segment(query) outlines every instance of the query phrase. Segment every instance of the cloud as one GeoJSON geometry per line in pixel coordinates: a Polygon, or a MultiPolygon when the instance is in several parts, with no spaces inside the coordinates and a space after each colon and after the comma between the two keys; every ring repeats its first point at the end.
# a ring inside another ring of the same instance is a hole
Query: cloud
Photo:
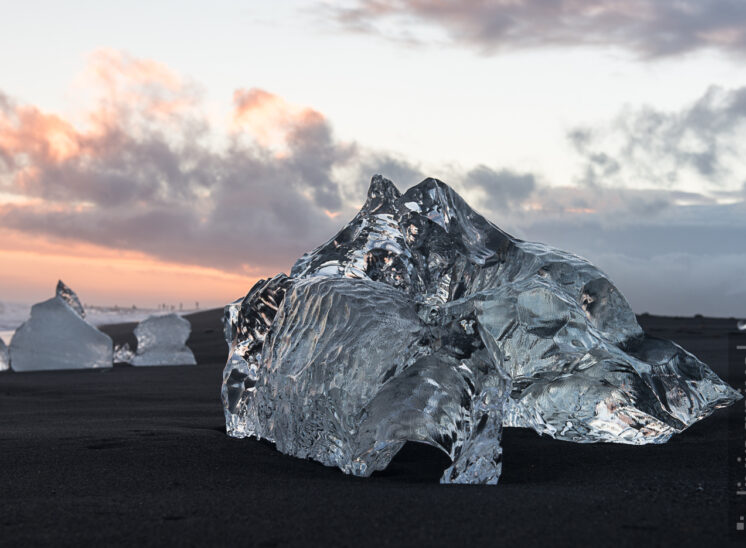
{"type": "Polygon", "coordinates": [[[373,173],[380,173],[396,183],[400,189],[406,189],[420,182],[431,175],[420,166],[391,154],[367,150],[362,150],[355,173],[351,174],[351,179],[356,182],[354,190],[348,194],[352,200],[356,200],[360,195],[360,191],[367,191],[367,183],[373,173]]]}
{"type": "Polygon", "coordinates": [[[524,203],[536,188],[535,176],[529,173],[521,174],[505,169],[497,171],[484,165],[479,165],[465,174],[463,185],[468,189],[476,188],[482,192],[482,204],[492,212],[502,212],[512,210],[524,203]]]}
{"type": "Polygon", "coordinates": [[[235,129],[251,133],[258,143],[263,147],[280,149],[284,147],[293,132],[302,131],[304,127],[323,126],[326,122],[322,114],[310,108],[290,104],[285,99],[261,89],[254,88],[236,90],[233,97],[234,107],[233,120],[235,129]]]}
{"type": "Polygon", "coordinates": [[[646,189],[625,185],[639,162],[652,170],[673,162],[679,170],[744,176],[731,164],[740,143],[736,138],[743,119],[743,91],[715,89],[681,112],[664,113],[630,108],[605,127],[574,129],[568,137],[591,174],[590,184],[557,186],[544,180],[541,174],[481,165],[469,169],[445,168],[435,174],[404,158],[338,140],[327,117],[311,108],[292,104],[265,89],[236,89],[229,118],[223,126],[205,117],[200,86],[155,63],[112,52],[95,54],[89,73],[98,96],[79,121],[14,101],[0,92],[0,227],[24,235],[25,241],[45,238],[144,254],[155,259],[257,277],[288,270],[292,261],[336,232],[359,208],[370,176],[378,171],[393,179],[402,190],[431,175],[445,179],[468,199],[478,210],[518,237],[541,241],[584,255],[607,270],[638,311],[735,315],[742,301],[743,249],[733,249],[746,239],[746,184],[714,185],[712,189],[692,190],[647,179],[646,189]],[[699,139],[706,143],[712,158],[706,171],[688,147],[699,139]]]}
{"type": "Polygon", "coordinates": [[[678,111],[664,111],[650,107],[626,108],[608,123],[597,127],[581,127],[572,129],[568,134],[569,141],[584,160],[582,181],[588,184],[645,184],[672,188],[687,182],[709,190],[742,186],[744,179],[743,158],[746,153],[746,87],[728,89],[712,86],[694,102],[678,111]]]}
{"type": "Polygon", "coordinates": [[[356,211],[372,174],[378,172],[413,185],[425,176],[414,166],[392,155],[363,149],[354,143],[340,142],[325,115],[308,107],[295,105],[268,91],[256,88],[235,90],[230,120],[223,126],[205,118],[200,86],[179,76],[161,64],[106,50],[93,54],[84,81],[95,94],[80,123],[27,104],[18,103],[0,92],[0,226],[27,234],[60,238],[114,248],[142,252],[159,259],[257,275],[288,269],[294,259],[330,236],[356,211]]]}
{"type": "Polygon", "coordinates": [[[288,268],[288,262],[332,233],[341,220],[334,221],[327,215],[345,207],[333,173],[355,157],[355,146],[337,141],[327,120],[314,110],[293,107],[271,93],[261,90],[237,91],[234,118],[245,124],[247,114],[261,117],[262,103],[248,99],[259,97],[270,106],[283,129],[281,139],[282,154],[236,127],[232,132],[211,125],[203,116],[198,88],[154,63],[111,52],[95,54],[89,72],[99,84],[99,96],[81,126],[31,105],[18,104],[5,97],[0,102],[0,192],[18,198],[0,205],[0,224],[30,234],[47,234],[117,248],[141,251],[162,259],[248,272],[288,268]]]}
{"type": "Polygon", "coordinates": [[[746,4],[738,0],[560,0],[463,0],[459,2],[436,0],[353,0],[332,6],[332,15],[345,27],[358,32],[373,33],[396,39],[404,35],[407,41],[417,41],[416,28],[421,30],[420,43],[432,42],[431,30],[442,31],[448,42],[468,46],[488,55],[507,50],[563,46],[611,46],[629,50],[643,58],[659,58],[709,48],[741,55],[746,51],[746,4]]]}

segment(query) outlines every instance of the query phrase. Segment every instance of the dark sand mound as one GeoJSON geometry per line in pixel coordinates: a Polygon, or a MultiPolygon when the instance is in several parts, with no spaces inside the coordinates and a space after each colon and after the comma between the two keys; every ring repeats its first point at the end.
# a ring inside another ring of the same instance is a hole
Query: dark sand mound
{"type": "MultiPolygon", "coordinates": [[[[615,545],[660,543],[717,544],[728,540],[727,461],[728,411],[720,411],[662,446],[580,445],[545,439],[526,429],[507,429],[503,440],[505,468],[499,486],[443,486],[436,483],[448,459],[426,446],[407,445],[387,470],[366,480],[343,475],[339,470],[282,455],[265,442],[229,439],[225,434],[219,390],[226,350],[218,310],[191,315],[192,335],[189,342],[199,366],[134,368],[123,366],[101,371],[50,372],[0,375],[0,545],[54,544],[303,545],[523,545],[533,540],[560,544],[607,541],[615,545]]],[[[733,320],[664,318],[643,315],[639,321],[651,334],[673,339],[706,361],[720,376],[727,379],[727,332],[736,328],[733,320]]],[[[127,341],[134,347],[133,323],[104,327],[117,344],[127,341]]]]}

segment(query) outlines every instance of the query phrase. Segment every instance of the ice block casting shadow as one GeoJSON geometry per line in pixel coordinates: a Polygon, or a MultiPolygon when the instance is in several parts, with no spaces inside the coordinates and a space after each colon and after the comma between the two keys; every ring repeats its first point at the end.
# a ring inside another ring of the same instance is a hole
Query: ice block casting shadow
{"type": "Polygon", "coordinates": [[[281,452],[312,459],[362,477],[384,468],[408,440],[439,447],[453,461],[440,478],[443,483],[497,483],[502,463],[500,443],[503,426],[525,426],[554,438],[578,442],[661,443],[712,412],[741,398],[703,363],[672,342],[645,335],[623,295],[601,271],[577,255],[511,237],[470,208],[460,196],[440,180],[427,179],[402,195],[389,180],[375,175],[362,210],[334,238],[297,260],[290,273],[259,281],[246,296],[225,308],[225,335],[231,351],[223,375],[222,395],[228,435],[271,440],[281,452]]]}

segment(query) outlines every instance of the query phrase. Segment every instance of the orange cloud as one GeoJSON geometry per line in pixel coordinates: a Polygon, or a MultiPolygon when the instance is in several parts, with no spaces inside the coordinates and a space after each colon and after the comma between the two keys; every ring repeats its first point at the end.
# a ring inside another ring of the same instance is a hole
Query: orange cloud
{"type": "Polygon", "coordinates": [[[86,108],[75,117],[66,117],[12,101],[0,94],[0,300],[31,301],[46,297],[55,279],[64,278],[91,303],[148,305],[195,300],[219,306],[245,293],[257,277],[275,273],[337,227],[337,211],[342,208],[340,187],[331,175],[353,155],[355,148],[336,142],[330,126],[321,114],[309,108],[294,106],[276,95],[257,89],[235,92],[234,130],[252,132],[256,140],[221,139],[228,128],[213,127],[203,113],[199,88],[159,63],[103,49],[92,55],[78,95],[86,108]]]}
{"type": "Polygon", "coordinates": [[[18,107],[4,113],[0,110],[0,150],[8,155],[16,155],[21,154],[29,156],[33,159],[56,162],[61,162],[79,153],[81,146],[81,136],[70,123],[54,115],[42,113],[34,107],[18,107]]]}
{"type": "Polygon", "coordinates": [[[322,114],[310,108],[294,105],[278,96],[258,88],[247,89],[239,89],[234,92],[234,110],[233,119],[234,129],[249,132],[260,145],[270,148],[284,147],[291,132],[298,128],[324,124],[326,120],[322,114]]]}
{"type": "Polygon", "coordinates": [[[121,146],[122,137],[141,135],[147,128],[156,127],[164,122],[175,124],[170,136],[177,141],[185,132],[179,131],[180,117],[200,117],[199,111],[194,108],[198,102],[198,94],[193,86],[161,64],[145,59],[137,59],[120,52],[108,50],[100,50],[92,54],[83,80],[87,90],[92,90],[95,106],[84,115],[85,127],[77,127],[70,121],[52,113],[46,113],[34,106],[14,104],[0,101],[0,159],[11,163],[13,187],[5,190],[32,194],[42,171],[41,166],[52,167],[66,162],[89,160],[106,153],[113,147],[121,146]]]}
{"type": "Polygon", "coordinates": [[[83,78],[83,84],[90,86],[99,94],[99,109],[91,115],[91,120],[97,124],[102,124],[107,128],[109,122],[119,122],[122,116],[137,114],[148,116],[161,120],[183,113],[196,106],[200,98],[200,93],[195,84],[184,79],[164,65],[148,59],[136,58],[119,51],[101,48],[90,56],[88,66],[83,78]]]}
{"type": "MultiPolygon", "coordinates": [[[[78,196],[93,185],[90,173],[92,166],[117,171],[116,165],[131,161],[132,148],[149,139],[155,132],[167,145],[182,146],[184,142],[194,138],[194,120],[202,120],[197,88],[164,66],[151,60],[134,58],[124,53],[110,50],[99,50],[92,54],[81,81],[81,88],[92,95],[89,99],[92,103],[77,123],[53,113],[47,113],[33,105],[16,105],[0,94],[0,193],[29,197],[36,196],[52,200],[74,202],[86,198],[78,196]]],[[[158,188],[157,174],[153,173],[154,180],[151,187],[158,188]]],[[[115,183],[121,187],[130,183],[124,179],[115,183]]],[[[109,189],[103,189],[104,194],[113,194],[109,189]]]]}

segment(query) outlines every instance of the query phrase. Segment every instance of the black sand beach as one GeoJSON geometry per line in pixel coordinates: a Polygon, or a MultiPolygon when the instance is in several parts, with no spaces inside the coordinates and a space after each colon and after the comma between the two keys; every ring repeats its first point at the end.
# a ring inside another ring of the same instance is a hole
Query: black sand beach
{"type": "MultiPolygon", "coordinates": [[[[407,445],[387,470],[366,480],[347,476],[336,469],[282,455],[266,442],[231,439],[225,435],[219,388],[226,351],[217,310],[191,315],[193,330],[189,343],[200,365],[188,367],[116,368],[104,371],[0,373],[0,545],[197,545],[462,546],[547,544],[632,545],[719,545],[728,541],[727,462],[728,417],[740,418],[722,410],[662,446],[580,445],[550,440],[525,429],[507,429],[504,436],[504,467],[499,486],[439,486],[437,480],[448,459],[426,446],[407,445]]],[[[642,316],[640,320],[651,334],[671,338],[706,361],[720,376],[727,378],[727,332],[736,328],[733,320],[642,316]]],[[[103,328],[119,342],[131,339],[132,323],[103,328]]]]}

